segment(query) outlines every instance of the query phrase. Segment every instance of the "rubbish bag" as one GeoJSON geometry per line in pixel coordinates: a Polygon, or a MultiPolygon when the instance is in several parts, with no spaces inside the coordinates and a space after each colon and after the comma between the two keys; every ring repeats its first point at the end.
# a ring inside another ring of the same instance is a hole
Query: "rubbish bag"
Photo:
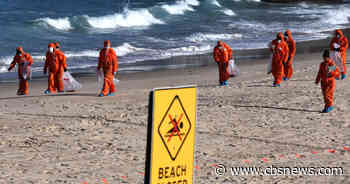
{"type": "Polygon", "coordinates": [[[336,43],[333,44],[333,45],[335,49],[340,48],[340,45],[336,43]]]}
{"type": "MultiPolygon", "coordinates": [[[[102,69],[100,70],[98,70],[97,73],[97,77],[98,89],[101,90],[102,90],[104,83],[104,73],[102,69]]],[[[116,87],[117,83],[118,85],[120,81],[115,77],[114,76],[113,82],[116,87]]]]}
{"type": "Polygon", "coordinates": [[[120,81],[116,78],[114,78],[113,80],[115,87],[119,82],[120,81]]]}
{"type": "Polygon", "coordinates": [[[235,61],[236,60],[232,59],[230,60],[229,61],[229,65],[228,70],[231,78],[232,77],[238,76],[240,75],[240,71],[238,67],[236,66],[235,61]]]}
{"type": "Polygon", "coordinates": [[[272,57],[273,57],[271,53],[270,58],[268,62],[267,68],[267,72],[269,75],[272,71],[272,57]]]}
{"type": "Polygon", "coordinates": [[[330,57],[336,64],[339,70],[339,72],[344,72],[343,59],[341,56],[340,52],[334,51],[330,51],[330,57]]]}
{"type": "Polygon", "coordinates": [[[98,84],[98,89],[101,90],[102,90],[104,83],[104,74],[102,70],[98,70],[97,73],[97,84],[98,82],[97,86],[98,84]]]}
{"type": "Polygon", "coordinates": [[[31,80],[32,76],[32,72],[31,67],[29,64],[29,62],[25,62],[24,64],[19,67],[22,67],[22,76],[24,80],[31,80]]]}
{"type": "Polygon", "coordinates": [[[63,79],[64,90],[67,91],[74,91],[78,90],[82,88],[82,86],[79,82],[75,80],[69,72],[64,72],[63,79]]]}

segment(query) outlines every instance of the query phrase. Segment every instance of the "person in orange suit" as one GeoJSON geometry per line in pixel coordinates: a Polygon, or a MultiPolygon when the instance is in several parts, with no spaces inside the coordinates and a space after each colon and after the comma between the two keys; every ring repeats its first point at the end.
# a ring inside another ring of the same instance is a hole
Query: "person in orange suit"
{"type": "Polygon", "coordinates": [[[28,69],[25,66],[26,63],[29,68],[33,63],[33,60],[29,53],[24,52],[23,48],[21,47],[17,47],[16,51],[17,51],[15,56],[14,57],[12,62],[11,63],[9,69],[8,67],[8,71],[11,71],[16,65],[17,64],[18,69],[19,87],[18,92],[17,90],[17,95],[28,95],[29,93],[29,85],[28,80],[30,79],[24,78],[23,73],[25,69],[28,69]]]}
{"type": "Polygon", "coordinates": [[[285,32],[285,36],[289,51],[288,59],[286,63],[285,64],[284,72],[284,76],[283,80],[287,81],[287,80],[291,79],[291,78],[293,74],[293,61],[296,51],[296,44],[294,40],[293,39],[292,34],[290,30],[288,30],[285,32]]]}
{"type": "MultiPolygon", "coordinates": [[[[215,47],[213,52],[213,56],[215,61],[218,65],[219,73],[219,79],[220,85],[224,86],[228,85],[227,82],[230,76],[228,70],[229,59],[230,57],[230,52],[228,48],[227,50],[228,45],[221,41],[218,41],[216,46],[215,47]],[[226,44],[226,48],[225,46],[226,44]]],[[[232,53],[232,49],[230,48],[231,49],[231,53],[232,53]]]]}
{"type": "Polygon", "coordinates": [[[229,45],[224,42],[221,41],[222,44],[223,42],[223,45],[226,49],[228,53],[229,59],[229,60],[233,58],[233,50],[229,45]]]}
{"type": "Polygon", "coordinates": [[[113,96],[116,90],[115,88],[114,81],[114,77],[117,73],[118,69],[118,61],[116,53],[112,47],[111,49],[111,44],[109,40],[105,40],[104,43],[104,48],[100,50],[98,63],[97,70],[103,69],[104,75],[104,83],[103,88],[100,94],[99,95],[100,97],[107,96],[113,96]]]}
{"type": "Polygon", "coordinates": [[[54,93],[57,91],[61,93],[64,92],[63,77],[64,72],[68,71],[67,70],[66,58],[64,54],[60,51],[56,49],[56,45],[54,43],[50,43],[48,46],[48,50],[46,54],[46,57],[44,69],[44,74],[46,74],[48,69],[49,71],[48,84],[48,88],[45,92],[45,94],[54,93]]]}
{"type": "Polygon", "coordinates": [[[319,69],[315,83],[317,86],[320,81],[321,81],[322,94],[323,94],[324,98],[325,106],[322,112],[327,113],[333,110],[333,99],[334,93],[336,86],[336,82],[335,78],[339,78],[339,71],[334,61],[331,60],[329,55],[329,50],[325,50],[323,54],[323,60],[324,60],[320,65],[319,69]]]}
{"type": "Polygon", "coordinates": [[[272,56],[272,71],[271,71],[274,77],[274,81],[273,86],[275,87],[279,87],[284,75],[284,66],[287,61],[288,61],[289,49],[287,44],[285,41],[282,33],[278,33],[276,39],[272,41],[270,45],[270,49],[273,55],[272,56]]]}
{"type": "Polygon", "coordinates": [[[338,30],[335,31],[335,36],[331,41],[330,45],[330,49],[331,51],[335,51],[340,52],[340,54],[342,58],[343,66],[343,70],[345,70],[341,72],[341,78],[342,80],[346,78],[346,53],[348,46],[348,40],[344,35],[342,31],[338,29],[338,30]],[[335,48],[335,44],[338,44],[339,46],[339,48],[335,48]]]}

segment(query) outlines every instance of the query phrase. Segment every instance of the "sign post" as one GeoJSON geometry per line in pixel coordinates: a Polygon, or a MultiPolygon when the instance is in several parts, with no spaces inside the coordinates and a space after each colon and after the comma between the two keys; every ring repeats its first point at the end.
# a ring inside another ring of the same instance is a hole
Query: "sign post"
{"type": "Polygon", "coordinates": [[[147,149],[146,154],[146,167],[145,184],[193,184],[194,147],[196,118],[196,88],[192,86],[188,86],[186,87],[154,89],[151,93],[150,98],[148,129],[147,149]]]}

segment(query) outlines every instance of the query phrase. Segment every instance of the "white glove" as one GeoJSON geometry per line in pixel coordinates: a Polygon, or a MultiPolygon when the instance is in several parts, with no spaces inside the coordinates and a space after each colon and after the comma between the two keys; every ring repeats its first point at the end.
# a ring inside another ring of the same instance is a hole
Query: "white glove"
{"type": "Polygon", "coordinates": [[[340,48],[340,45],[336,43],[333,44],[333,45],[335,49],[340,48]]]}

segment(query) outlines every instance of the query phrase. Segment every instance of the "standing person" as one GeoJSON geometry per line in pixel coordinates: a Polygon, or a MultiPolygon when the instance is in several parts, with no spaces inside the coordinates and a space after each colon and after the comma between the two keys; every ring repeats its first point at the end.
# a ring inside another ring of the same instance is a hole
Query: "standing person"
{"type": "Polygon", "coordinates": [[[63,52],[56,50],[56,46],[53,42],[48,45],[48,50],[46,53],[46,57],[44,69],[44,74],[48,73],[47,72],[47,68],[49,71],[48,82],[48,86],[47,90],[43,93],[47,94],[54,93],[57,91],[61,93],[65,92],[64,91],[63,79],[63,73],[67,71],[66,58],[63,52]]]}
{"type": "MultiPolygon", "coordinates": [[[[228,64],[230,56],[229,55],[229,50],[226,48],[228,45],[221,41],[218,41],[216,46],[215,47],[213,52],[213,56],[215,61],[218,65],[219,73],[219,82],[221,86],[226,86],[228,85],[227,80],[228,80],[230,76],[228,70],[228,64]],[[226,47],[224,46],[227,45],[226,47]]],[[[231,52],[232,54],[232,50],[231,48],[231,52]]]]}
{"type": "Polygon", "coordinates": [[[323,60],[324,60],[320,65],[319,69],[315,83],[317,86],[320,81],[321,81],[322,94],[323,94],[324,98],[325,106],[322,112],[327,113],[333,110],[333,99],[334,93],[336,86],[336,82],[335,78],[339,78],[339,71],[334,61],[331,60],[329,50],[325,50],[323,54],[323,60]]]}
{"type": "Polygon", "coordinates": [[[284,75],[284,65],[287,61],[288,59],[289,51],[287,43],[284,40],[283,34],[282,33],[278,33],[275,40],[273,40],[270,44],[270,50],[272,53],[272,71],[271,71],[274,77],[274,81],[273,86],[275,87],[279,87],[284,75]]]}
{"type": "Polygon", "coordinates": [[[338,30],[335,31],[335,35],[333,39],[331,41],[330,46],[330,50],[333,51],[340,52],[340,53],[342,60],[342,67],[338,67],[340,68],[343,68],[343,71],[341,71],[341,78],[342,80],[346,78],[346,51],[348,47],[348,40],[344,35],[342,31],[338,29],[338,30]]]}
{"type": "Polygon", "coordinates": [[[285,64],[284,76],[283,80],[287,81],[287,80],[291,79],[291,78],[293,74],[293,61],[296,51],[296,44],[294,40],[293,39],[292,34],[290,30],[288,30],[285,32],[285,36],[289,51],[288,59],[286,63],[285,64]]]}
{"type": "Polygon", "coordinates": [[[16,54],[13,59],[8,70],[9,71],[11,71],[16,65],[16,63],[18,68],[19,88],[17,92],[17,95],[28,95],[29,93],[29,87],[28,78],[24,78],[24,72],[28,74],[28,68],[29,67],[33,64],[33,60],[29,53],[24,52],[23,48],[20,45],[16,50],[16,54]],[[26,70],[27,70],[27,71],[23,71],[26,70]]]}
{"type": "Polygon", "coordinates": [[[103,69],[104,77],[104,83],[103,88],[100,94],[99,95],[100,97],[107,96],[113,96],[115,92],[114,77],[117,73],[118,69],[118,62],[116,53],[112,47],[111,49],[111,45],[110,40],[105,40],[104,43],[104,48],[100,50],[98,63],[97,70],[103,69]]]}

